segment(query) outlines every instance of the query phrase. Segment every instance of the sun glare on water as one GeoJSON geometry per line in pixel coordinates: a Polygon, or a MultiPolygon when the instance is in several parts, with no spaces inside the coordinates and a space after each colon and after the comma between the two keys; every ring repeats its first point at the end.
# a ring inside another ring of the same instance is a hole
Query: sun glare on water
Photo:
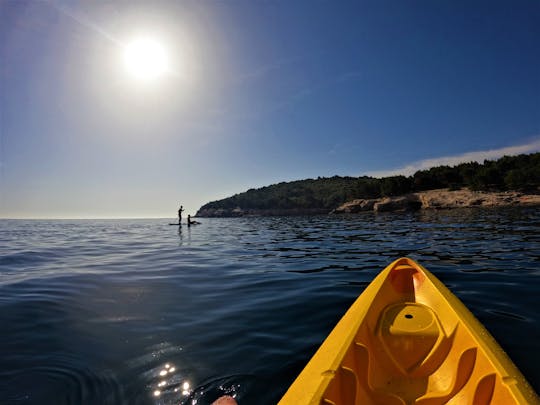
{"type": "Polygon", "coordinates": [[[165,48],[158,42],[149,38],[140,38],[128,43],[124,50],[124,60],[125,66],[131,75],[138,79],[145,80],[152,80],[164,75],[168,69],[168,58],[165,48]]]}

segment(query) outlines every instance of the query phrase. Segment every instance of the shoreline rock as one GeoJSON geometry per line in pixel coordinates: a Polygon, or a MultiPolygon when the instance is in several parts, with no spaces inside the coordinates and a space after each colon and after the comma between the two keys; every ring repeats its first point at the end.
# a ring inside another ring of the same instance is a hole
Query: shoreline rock
{"type": "Polygon", "coordinates": [[[422,209],[446,209],[480,207],[498,207],[520,205],[540,205],[540,195],[536,194],[525,194],[516,191],[496,192],[491,192],[473,191],[466,189],[458,190],[438,189],[408,194],[404,196],[390,197],[374,199],[364,199],[349,201],[331,212],[336,214],[345,213],[353,213],[367,211],[383,212],[400,211],[408,211],[422,209]]]}
{"type": "Polygon", "coordinates": [[[416,195],[412,194],[407,194],[409,195],[394,197],[388,197],[380,199],[380,201],[374,203],[373,208],[374,212],[384,212],[407,211],[411,211],[420,209],[423,205],[416,195]]]}

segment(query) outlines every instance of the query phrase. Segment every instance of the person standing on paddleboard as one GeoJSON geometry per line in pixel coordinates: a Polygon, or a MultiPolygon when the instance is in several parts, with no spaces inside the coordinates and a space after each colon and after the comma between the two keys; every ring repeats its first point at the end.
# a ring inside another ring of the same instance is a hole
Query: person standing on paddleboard
{"type": "Polygon", "coordinates": [[[182,205],[180,205],[180,207],[178,211],[178,222],[180,225],[181,221],[182,213],[184,210],[182,205]]]}

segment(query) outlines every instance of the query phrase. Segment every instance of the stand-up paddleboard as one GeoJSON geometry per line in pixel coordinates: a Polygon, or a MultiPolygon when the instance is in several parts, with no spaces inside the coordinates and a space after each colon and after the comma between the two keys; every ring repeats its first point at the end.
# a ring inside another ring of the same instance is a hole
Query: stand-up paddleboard
{"type": "Polygon", "coordinates": [[[182,226],[182,224],[180,223],[169,223],[170,226],[182,226]]]}

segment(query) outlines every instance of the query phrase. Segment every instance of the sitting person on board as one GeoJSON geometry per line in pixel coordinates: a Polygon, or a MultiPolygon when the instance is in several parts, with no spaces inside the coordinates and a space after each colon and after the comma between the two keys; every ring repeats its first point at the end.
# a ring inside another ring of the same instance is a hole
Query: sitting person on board
{"type": "Polygon", "coordinates": [[[188,214],[187,220],[187,224],[189,228],[191,225],[195,225],[200,223],[197,221],[191,220],[191,216],[192,215],[188,214]]]}

